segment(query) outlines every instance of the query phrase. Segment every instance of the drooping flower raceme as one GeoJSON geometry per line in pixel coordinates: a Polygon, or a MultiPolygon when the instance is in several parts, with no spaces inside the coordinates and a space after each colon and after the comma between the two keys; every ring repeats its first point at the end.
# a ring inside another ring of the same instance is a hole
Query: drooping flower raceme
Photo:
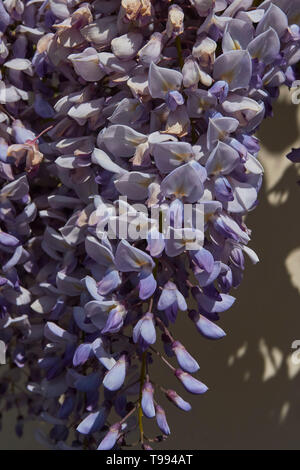
{"type": "MultiPolygon", "coordinates": [[[[15,432],[21,436],[24,418],[35,417],[50,424],[50,434],[37,433],[38,440],[55,449],[120,449],[131,442],[130,433],[144,450],[171,434],[166,415],[171,405],[190,412],[187,392],[201,395],[208,390],[196,359],[176,335],[176,319],[183,316],[209,341],[226,336],[218,321],[233,304],[232,288],[239,287],[245,266],[245,253],[254,264],[259,258],[249,246],[251,232],[245,224],[245,215],[256,207],[264,170],[258,160],[259,142],[254,134],[265,117],[269,116],[281,85],[291,86],[297,77],[295,67],[300,57],[300,4],[298,0],[178,0],[172,3],[167,0],[21,1],[0,1],[0,304],[0,338],[5,344],[7,365],[0,379],[2,410],[15,406],[19,409],[15,432]],[[159,362],[166,369],[165,384],[158,384],[152,371],[159,362]],[[159,436],[144,434],[147,419],[156,420],[159,436]],[[178,380],[178,390],[168,389],[168,372],[178,380]]],[[[299,150],[294,150],[289,158],[299,161],[299,150]]]]}

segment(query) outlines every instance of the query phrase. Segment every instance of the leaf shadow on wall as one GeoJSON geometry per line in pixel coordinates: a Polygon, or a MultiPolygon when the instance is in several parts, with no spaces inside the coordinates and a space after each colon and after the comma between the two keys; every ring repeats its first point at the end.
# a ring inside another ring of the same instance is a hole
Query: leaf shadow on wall
{"type": "MultiPolygon", "coordinates": [[[[300,421],[300,367],[291,363],[292,341],[300,339],[300,286],[296,289],[295,272],[291,278],[286,266],[289,255],[300,246],[300,231],[299,214],[300,188],[297,184],[299,177],[296,166],[286,166],[277,183],[268,192],[264,186],[260,191],[259,205],[247,218],[247,225],[253,230],[250,245],[260,255],[261,261],[256,267],[247,263],[243,284],[233,294],[238,298],[232,309],[222,314],[220,324],[227,333],[227,337],[218,342],[210,342],[199,336],[183,313],[175,332],[189,350],[198,359],[201,367],[197,376],[211,388],[204,396],[191,399],[186,393],[182,395],[194,405],[191,413],[184,413],[176,410],[168,412],[168,419],[174,433],[163,445],[166,449],[296,449],[300,447],[298,429],[300,421]],[[288,190],[287,196],[278,199],[278,204],[270,203],[270,193],[283,194],[288,190]]],[[[261,127],[260,136],[268,152],[280,162],[289,150],[298,139],[297,126],[289,122],[296,122],[296,106],[279,103],[274,112],[274,118],[267,121],[267,128],[261,127]],[[272,136],[285,130],[279,150],[275,154],[272,136]],[[272,133],[265,139],[266,132],[272,133]]],[[[300,278],[300,256],[297,270],[300,278]]],[[[180,385],[175,387],[181,394],[180,385]]]]}

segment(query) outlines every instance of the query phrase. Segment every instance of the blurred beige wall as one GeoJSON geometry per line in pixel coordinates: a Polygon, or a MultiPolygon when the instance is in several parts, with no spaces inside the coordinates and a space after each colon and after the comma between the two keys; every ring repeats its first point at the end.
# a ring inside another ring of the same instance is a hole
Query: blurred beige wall
{"type": "MultiPolygon", "coordinates": [[[[261,261],[256,267],[248,263],[242,285],[235,293],[237,300],[233,308],[223,314],[220,324],[227,332],[227,337],[218,342],[211,342],[202,338],[183,315],[176,328],[181,340],[198,359],[201,367],[199,377],[211,388],[205,396],[192,398],[183,394],[193,405],[193,411],[189,413],[181,412],[168,406],[168,419],[172,434],[166,442],[156,447],[168,449],[300,449],[299,427],[300,423],[300,366],[291,364],[292,342],[300,339],[300,186],[296,184],[299,178],[297,168],[284,157],[292,147],[300,146],[300,106],[292,105],[289,91],[284,91],[274,110],[274,118],[266,121],[258,132],[263,144],[261,160],[265,168],[265,182],[260,194],[260,205],[248,216],[247,224],[253,230],[251,246],[259,254],[261,261]]],[[[0,436],[0,449],[37,449],[41,447],[34,441],[32,433],[37,424],[27,425],[24,439],[14,437],[12,418],[8,416],[4,421],[3,430],[0,436]]],[[[156,375],[164,379],[166,371],[162,364],[156,375]]]]}

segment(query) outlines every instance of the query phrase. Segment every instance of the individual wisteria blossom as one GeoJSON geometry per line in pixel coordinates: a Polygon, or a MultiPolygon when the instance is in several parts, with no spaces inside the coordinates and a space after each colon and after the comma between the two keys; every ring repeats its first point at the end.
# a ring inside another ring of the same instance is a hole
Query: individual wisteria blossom
{"type": "MultiPolygon", "coordinates": [[[[272,114],[272,105],[282,84],[291,87],[296,79],[300,52],[300,0],[161,0],[58,0],[0,0],[0,338],[5,344],[7,366],[0,375],[1,412],[14,407],[19,411],[15,431],[21,437],[24,421],[32,419],[48,422],[49,433],[38,430],[35,437],[45,446],[56,449],[118,450],[133,445],[148,451],[172,432],[166,419],[169,410],[191,411],[187,393],[201,395],[209,390],[199,365],[176,330],[176,321],[179,316],[201,334],[201,340],[219,340],[225,336],[223,314],[236,300],[231,292],[242,282],[246,255],[255,265],[259,258],[249,246],[251,234],[245,223],[245,215],[256,207],[264,170],[258,160],[260,145],[255,133],[264,119],[272,114]],[[157,382],[154,371],[158,367],[165,368],[163,384],[157,382]],[[147,419],[157,424],[157,435],[148,435],[147,419]],[[169,388],[168,379],[176,377],[179,390],[169,388]]],[[[300,162],[299,148],[287,155],[294,162],[300,162]]]]}

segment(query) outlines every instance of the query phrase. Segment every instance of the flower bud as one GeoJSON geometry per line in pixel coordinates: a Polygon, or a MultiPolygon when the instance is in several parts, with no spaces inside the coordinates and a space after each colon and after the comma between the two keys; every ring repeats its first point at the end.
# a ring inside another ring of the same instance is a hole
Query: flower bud
{"type": "Polygon", "coordinates": [[[178,341],[174,341],[172,345],[172,349],[176,356],[178,362],[180,366],[184,371],[188,372],[193,373],[199,370],[199,365],[195,359],[191,356],[182,344],[178,341]]]}
{"type": "Polygon", "coordinates": [[[121,425],[120,423],[116,423],[110,427],[108,432],[104,438],[100,443],[97,449],[98,450],[111,450],[115,445],[119,436],[121,429],[121,425]]]}
{"type": "Polygon", "coordinates": [[[122,386],[124,382],[126,375],[126,369],[127,365],[126,360],[126,356],[122,355],[118,361],[116,363],[106,374],[104,378],[103,383],[104,387],[111,391],[115,391],[120,389],[122,386]]]}
{"type": "Polygon", "coordinates": [[[226,334],[218,325],[217,325],[202,315],[194,311],[189,312],[189,317],[192,319],[196,326],[199,332],[204,336],[210,339],[219,339],[227,335],[226,334]]]}
{"type": "Polygon", "coordinates": [[[167,422],[165,413],[163,409],[158,405],[156,405],[156,418],[157,424],[160,429],[163,433],[164,435],[168,435],[170,434],[170,430],[167,422]]]}
{"type": "Polygon", "coordinates": [[[186,372],[182,371],[181,369],[177,369],[175,372],[175,376],[180,380],[186,390],[194,394],[201,394],[205,393],[208,389],[208,387],[204,384],[198,380],[196,379],[186,372]]]}
{"type": "Polygon", "coordinates": [[[150,312],[148,312],[139,320],[134,328],[133,333],[133,339],[134,343],[139,343],[143,346],[147,346],[155,343],[156,339],[156,332],[154,323],[153,318],[153,314],[150,312]]]}
{"type": "Polygon", "coordinates": [[[142,399],[141,404],[143,412],[147,418],[152,418],[155,416],[155,409],[154,405],[153,396],[154,390],[152,384],[149,382],[145,382],[145,383],[142,390],[142,399]]]}
{"type": "Polygon", "coordinates": [[[184,29],[183,20],[184,22],[184,13],[181,7],[175,4],[169,7],[167,24],[166,26],[166,30],[168,37],[175,36],[177,36],[183,33],[184,29]]]}
{"type": "Polygon", "coordinates": [[[172,402],[179,408],[182,410],[186,411],[190,411],[192,407],[191,406],[189,403],[184,400],[173,390],[167,390],[166,393],[166,397],[172,402]]]}

